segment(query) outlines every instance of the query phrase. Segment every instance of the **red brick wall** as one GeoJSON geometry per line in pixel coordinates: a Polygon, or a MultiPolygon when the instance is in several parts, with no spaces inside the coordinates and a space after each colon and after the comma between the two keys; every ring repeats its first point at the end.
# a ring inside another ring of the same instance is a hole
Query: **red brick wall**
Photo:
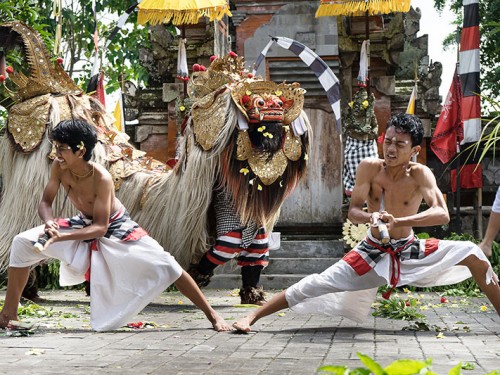
{"type": "Polygon", "coordinates": [[[271,19],[273,15],[267,14],[261,15],[251,15],[246,19],[237,27],[236,32],[236,50],[235,52],[239,55],[244,55],[244,43],[246,39],[252,37],[257,29],[262,25],[268,23],[271,19]]]}

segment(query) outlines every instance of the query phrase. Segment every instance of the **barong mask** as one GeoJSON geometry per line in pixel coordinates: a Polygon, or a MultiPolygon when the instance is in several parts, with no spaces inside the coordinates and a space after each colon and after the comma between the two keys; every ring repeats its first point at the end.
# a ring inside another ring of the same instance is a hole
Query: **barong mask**
{"type": "Polygon", "coordinates": [[[234,103],[238,111],[238,128],[236,158],[239,161],[248,161],[248,166],[241,169],[252,171],[264,185],[270,185],[283,175],[289,160],[296,161],[302,156],[307,160],[307,154],[303,152],[303,143],[301,137],[292,131],[290,124],[299,117],[303,107],[305,90],[297,83],[289,84],[285,82],[279,84],[271,81],[265,81],[261,78],[256,78],[245,69],[243,59],[232,53],[216,60],[204,71],[195,72],[188,86],[188,93],[194,101],[192,108],[193,130],[196,141],[206,152],[213,148],[226,121],[226,114],[234,103]],[[227,98],[232,98],[232,103],[227,98]]]}

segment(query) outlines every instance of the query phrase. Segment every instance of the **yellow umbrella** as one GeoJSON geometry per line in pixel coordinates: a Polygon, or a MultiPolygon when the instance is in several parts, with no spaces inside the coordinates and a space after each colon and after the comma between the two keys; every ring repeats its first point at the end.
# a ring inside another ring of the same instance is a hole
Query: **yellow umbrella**
{"type": "Polygon", "coordinates": [[[178,71],[178,78],[184,81],[184,97],[187,93],[187,87],[188,71],[185,44],[186,40],[185,33],[185,25],[190,24],[196,24],[201,17],[207,17],[212,21],[222,19],[225,15],[232,16],[227,0],[142,0],[138,5],[138,24],[144,24],[149,23],[153,25],[170,22],[174,25],[181,26],[181,34],[179,42],[178,71]]]}
{"type": "Polygon", "coordinates": [[[210,21],[219,20],[225,15],[231,16],[228,4],[226,0],[142,0],[138,6],[138,24],[144,24],[149,23],[154,25],[160,23],[167,23],[171,21],[174,25],[196,24],[202,16],[208,17],[210,21]]]}
{"type": "Polygon", "coordinates": [[[394,12],[408,12],[410,8],[410,0],[320,0],[321,2],[316,13],[316,17],[329,16],[360,16],[368,14],[369,15],[386,14],[394,12]]]}
{"type": "MultiPolygon", "coordinates": [[[[331,16],[366,16],[366,43],[363,42],[362,53],[364,49],[366,60],[366,72],[360,72],[359,77],[363,77],[361,81],[368,79],[369,71],[370,50],[369,37],[369,29],[368,16],[373,15],[386,14],[394,12],[408,12],[410,8],[410,0],[320,0],[320,4],[316,13],[316,17],[331,16]]],[[[370,85],[367,86],[368,92],[370,91],[370,85]]],[[[360,69],[361,67],[361,60],[360,62],[360,69]]]]}

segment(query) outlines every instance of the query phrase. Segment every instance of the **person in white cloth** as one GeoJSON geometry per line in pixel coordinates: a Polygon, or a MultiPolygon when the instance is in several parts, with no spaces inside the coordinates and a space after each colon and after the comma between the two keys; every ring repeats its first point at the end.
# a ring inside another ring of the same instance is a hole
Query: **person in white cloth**
{"type": "Polygon", "coordinates": [[[113,330],[124,325],[170,285],[175,283],[176,288],[201,309],[217,331],[227,331],[233,329],[210,305],[196,284],[171,255],[167,252],[136,223],[132,221],[122,204],[115,196],[111,174],[102,166],[90,161],[97,137],[94,127],[84,120],[66,120],[59,123],[52,131],[51,138],[56,152],[49,181],[44,190],[38,213],[45,224],[19,234],[14,238],[11,249],[8,273],[8,283],[4,305],[0,315],[0,327],[16,328],[20,298],[28,278],[30,267],[48,258],[60,259],[60,281],[62,286],[82,283],[90,266],[91,274],[90,278],[91,292],[90,299],[92,328],[97,331],[113,330]],[[81,214],[69,219],[55,218],[51,207],[61,184],[68,198],[81,214]],[[48,239],[40,251],[33,247],[44,232],[48,235],[48,239]]]}
{"type": "Polygon", "coordinates": [[[486,232],[482,241],[479,246],[483,251],[487,257],[492,257],[492,245],[497,235],[500,230],[500,186],[497,191],[493,205],[491,209],[491,213],[489,219],[487,227],[486,232]]]}
{"type": "Polygon", "coordinates": [[[390,285],[390,290],[383,296],[388,299],[393,288],[404,285],[425,287],[457,283],[472,276],[500,315],[500,289],[497,277],[494,273],[488,260],[478,246],[471,242],[430,239],[420,240],[415,237],[412,227],[442,225],[449,222],[448,209],[431,170],[424,165],[410,161],[420,151],[424,128],[419,118],[408,114],[396,114],[391,117],[387,124],[383,147],[384,159],[366,158],[359,164],[348,215],[352,223],[372,223],[365,239],[339,261],[320,274],[310,275],[275,296],[263,306],[233,324],[238,331],[248,332],[255,322],[263,317],[288,307],[297,312],[336,314],[361,322],[367,317],[379,286],[390,285]],[[382,242],[382,237],[378,228],[380,219],[387,227],[390,239],[387,243],[382,242]],[[429,208],[418,212],[423,199],[429,208]],[[365,203],[368,209],[364,210],[365,203]]]}

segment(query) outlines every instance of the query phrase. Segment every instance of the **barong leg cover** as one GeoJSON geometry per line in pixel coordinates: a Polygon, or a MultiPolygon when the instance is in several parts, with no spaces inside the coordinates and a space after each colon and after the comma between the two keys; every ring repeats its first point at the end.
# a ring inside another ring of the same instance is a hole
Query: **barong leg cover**
{"type": "Polygon", "coordinates": [[[256,304],[260,305],[266,302],[265,295],[265,294],[262,287],[257,287],[246,286],[248,287],[244,287],[240,290],[239,294],[241,298],[241,304],[256,304]]]}

